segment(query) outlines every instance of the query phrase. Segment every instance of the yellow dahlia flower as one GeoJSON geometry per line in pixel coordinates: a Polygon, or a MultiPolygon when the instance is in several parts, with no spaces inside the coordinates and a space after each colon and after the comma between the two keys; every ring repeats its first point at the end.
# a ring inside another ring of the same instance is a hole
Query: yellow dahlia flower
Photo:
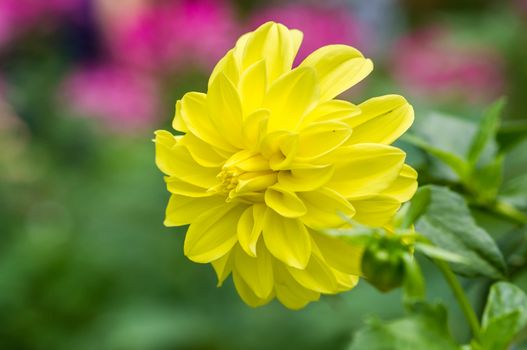
{"type": "Polygon", "coordinates": [[[344,214],[365,225],[382,226],[389,222],[402,203],[410,199],[416,189],[416,172],[405,163],[405,152],[389,145],[408,129],[413,120],[413,109],[402,96],[390,95],[370,99],[358,105],[334,98],[367,76],[373,68],[372,62],[352,47],[341,45],[325,46],[312,53],[296,68],[291,67],[302,40],[302,33],[270,21],[240,38],[234,47],[218,63],[211,74],[207,93],[190,92],[177,102],[173,128],[184,134],[176,136],[165,130],[156,131],[156,164],[164,174],[170,196],[166,214],[165,226],[190,225],[185,238],[184,253],[193,262],[213,264],[220,284],[232,273],[235,286],[242,299],[252,307],[266,304],[275,297],[288,308],[297,309],[319,298],[320,294],[333,294],[351,289],[356,285],[360,271],[361,248],[321,233],[320,229],[341,227],[346,224],[339,213],[344,214]]]}

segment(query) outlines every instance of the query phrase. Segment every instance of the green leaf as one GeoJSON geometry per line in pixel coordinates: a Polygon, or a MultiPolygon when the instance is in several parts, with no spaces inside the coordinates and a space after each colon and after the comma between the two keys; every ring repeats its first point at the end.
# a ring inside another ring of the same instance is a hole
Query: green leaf
{"type": "Polygon", "coordinates": [[[527,296],[521,289],[510,283],[504,282],[498,282],[492,286],[483,315],[482,322],[481,342],[485,350],[503,350],[507,349],[519,332],[527,326],[527,296]]]}
{"type": "Polygon", "coordinates": [[[402,221],[401,228],[405,229],[409,227],[416,222],[426,209],[429,203],[430,199],[430,191],[417,191],[417,192],[412,199],[409,206],[407,209],[402,221]]]}
{"type": "Polygon", "coordinates": [[[431,112],[416,120],[413,129],[419,137],[434,147],[454,154],[464,159],[470,148],[471,142],[477,132],[477,124],[472,121],[465,118],[455,116],[437,112],[431,112]]]}
{"type": "Polygon", "coordinates": [[[452,268],[457,273],[468,276],[485,276],[498,279],[503,277],[506,271],[506,266],[502,255],[497,245],[487,232],[475,223],[463,197],[447,188],[433,185],[420,188],[418,192],[429,191],[430,200],[425,212],[421,216],[417,222],[416,229],[432,242],[435,246],[463,257],[469,264],[453,264],[452,268]]]}
{"type": "Polygon", "coordinates": [[[469,260],[462,256],[432,245],[424,243],[415,243],[414,246],[415,250],[423,254],[432,259],[438,259],[444,261],[462,264],[470,264],[469,260]]]}
{"type": "Polygon", "coordinates": [[[473,139],[467,156],[468,160],[472,167],[477,163],[483,151],[489,142],[495,140],[499,124],[501,114],[505,104],[505,98],[500,98],[488,108],[480,122],[477,132],[473,139]]]}
{"type": "Polygon", "coordinates": [[[496,138],[501,152],[502,153],[508,152],[524,140],[527,136],[527,121],[523,120],[510,120],[508,121],[504,121],[499,130],[496,138]]]}
{"type": "Polygon", "coordinates": [[[401,139],[420,148],[434,156],[450,167],[458,176],[461,180],[462,179],[466,178],[469,168],[468,163],[463,159],[457,155],[448,151],[443,150],[434,146],[433,146],[422,139],[414,135],[407,134],[401,139]]]}
{"type": "Polygon", "coordinates": [[[527,173],[511,180],[504,185],[500,194],[500,199],[519,208],[523,209],[527,209],[527,173]]]}
{"type": "Polygon", "coordinates": [[[477,194],[479,200],[488,202],[494,200],[496,197],[503,180],[503,172],[504,168],[503,165],[504,157],[499,155],[490,162],[479,169],[473,169],[473,173],[467,186],[473,188],[477,194]]]}
{"type": "Polygon", "coordinates": [[[439,350],[459,350],[460,348],[453,339],[447,328],[447,314],[445,308],[441,305],[434,305],[420,302],[410,306],[410,314],[406,317],[389,322],[384,324],[379,321],[375,321],[360,330],[356,333],[352,343],[348,350],[401,350],[416,349],[439,350]]]}

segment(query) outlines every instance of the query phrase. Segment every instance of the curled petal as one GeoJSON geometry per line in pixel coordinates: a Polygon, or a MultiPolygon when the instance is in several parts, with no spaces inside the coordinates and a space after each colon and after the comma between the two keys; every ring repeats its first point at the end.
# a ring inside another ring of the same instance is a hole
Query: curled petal
{"type": "Polygon", "coordinates": [[[417,173],[414,169],[409,166],[405,164],[401,170],[400,174],[390,186],[380,193],[397,199],[401,202],[405,202],[411,199],[415,193],[417,189],[418,185],[417,180],[417,173]]]}
{"type": "Polygon", "coordinates": [[[241,276],[237,270],[233,270],[233,279],[235,287],[242,300],[248,305],[252,307],[256,307],[264,305],[274,298],[274,293],[272,293],[266,298],[261,298],[257,296],[241,276]]]}
{"type": "Polygon", "coordinates": [[[224,139],[235,148],[243,148],[242,134],[243,116],[242,106],[240,98],[236,88],[232,82],[227,78],[225,74],[221,73],[215,79],[208,90],[206,103],[211,119],[224,139]]]}
{"type": "Polygon", "coordinates": [[[220,287],[228,276],[229,276],[232,271],[233,266],[231,254],[232,254],[232,250],[220,258],[216,260],[211,262],[217,276],[218,281],[217,286],[220,287]]]}
{"type": "Polygon", "coordinates": [[[209,79],[208,87],[210,87],[214,81],[218,74],[222,73],[231,81],[235,84],[237,84],[239,79],[239,65],[237,60],[235,56],[235,51],[236,50],[232,49],[217,63],[213,70],[209,79]]]}
{"type": "Polygon", "coordinates": [[[262,60],[266,61],[268,81],[272,81],[276,79],[286,72],[290,70],[295,56],[299,46],[299,39],[301,40],[297,32],[292,32],[283,25],[272,22],[268,22],[247,36],[243,43],[239,42],[237,46],[236,50],[244,49],[241,55],[241,66],[243,71],[256,62],[262,60]]]}
{"type": "Polygon", "coordinates": [[[313,252],[309,263],[306,268],[301,270],[292,267],[288,267],[288,270],[298,283],[299,283],[306,288],[320,293],[329,294],[333,294],[353,288],[358,282],[358,276],[340,271],[332,267],[325,259],[315,242],[313,244],[313,252]]]}
{"type": "Polygon", "coordinates": [[[412,107],[402,96],[396,95],[388,95],[370,99],[359,105],[362,112],[361,114],[347,120],[347,123],[353,128],[353,133],[347,142],[348,144],[367,143],[373,143],[390,144],[398,138],[412,125],[414,118],[414,112],[412,107]]]}
{"type": "Polygon", "coordinates": [[[185,94],[181,100],[181,116],[188,130],[205,142],[215,147],[228,152],[236,151],[236,148],[226,141],[224,136],[221,135],[210,117],[207,105],[207,95],[195,92],[191,92],[186,94],[185,94]]]}
{"type": "Polygon", "coordinates": [[[362,80],[372,71],[373,67],[371,60],[364,58],[362,54],[357,50],[349,46],[343,45],[327,45],[311,53],[298,67],[310,67],[315,69],[320,86],[320,100],[325,101],[330,100],[362,80]]]}
{"type": "Polygon", "coordinates": [[[222,205],[224,203],[224,199],[218,196],[207,197],[203,198],[193,198],[174,194],[170,197],[166,212],[166,217],[164,223],[165,226],[179,226],[194,222],[203,212],[203,208],[215,208],[222,205]]]}
{"type": "Polygon", "coordinates": [[[193,185],[187,182],[180,180],[176,177],[165,177],[165,181],[167,185],[167,189],[170,193],[183,196],[196,198],[199,197],[209,197],[215,195],[215,193],[205,188],[193,185]]]}
{"type": "Polygon", "coordinates": [[[189,132],[179,139],[179,144],[186,147],[194,160],[200,165],[206,167],[220,167],[224,163],[226,159],[223,155],[219,153],[210,145],[189,132]]]}
{"type": "Polygon", "coordinates": [[[330,122],[325,122],[313,123],[301,131],[299,135],[297,155],[296,155],[299,161],[307,161],[315,159],[334,150],[345,142],[349,138],[352,133],[351,127],[341,122],[332,121],[330,122]]]}
{"type": "Polygon", "coordinates": [[[270,186],[265,192],[265,202],[269,208],[273,209],[274,211],[283,216],[289,218],[293,218],[303,216],[307,211],[305,204],[302,201],[295,193],[283,188],[279,186],[270,186]]]}
{"type": "Polygon", "coordinates": [[[332,267],[344,273],[358,276],[361,275],[361,262],[363,250],[361,246],[356,245],[346,242],[341,239],[333,237],[313,231],[311,233],[313,240],[325,261],[332,267]]]}
{"type": "Polygon", "coordinates": [[[264,219],[263,230],[263,236],[265,244],[270,253],[279,260],[289,266],[293,266],[299,269],[305,268],[311,256],[311,239],[307,230],[303,224],[298,220],[285,218],[275,213],[273,210],[267,209],[264,219]]]}
{"type": "Polygon", "coordinates": [[[280,187],[290,189],[288,190],[298,192],[301,191],[313,191],[323,186],[333,177],[334,167],[330,165],[326,165],[324,166],[306,168],[292,168],[294,169],[280,171],[278,175],[278,182],[280,187]]]}
{"type": "Polygon", "coordinates": [[[173,135],[166,131],[161,130],[156,132],[156,136],[155,140],[156,146],[156,164],[161,171],[170,176],[176,177],[180,180],[199,187],[206,188],[212,187],[217,181],[216,176],[218,172],[218,168],[206,168],[199,165],[191,156],[187,148],[177,143],[173,135]]]}
{"type": "Polygon", "coordinates": [[[296,133],[280,130],[267,134],[262,140],[261,147],[262,155],[269,159],[270,168],[274,170],[280,170],[289,168],[295,159],[298,148],[298,134],[296,133]]]}
{"type": "Polygon", "coordinates": [[[327,186],[335,190],[345,197],[350,198],[378,193],[386,188],[397,178],[404,163],[405,157],[405,153],[399,149],[394,147],[377,144],[359,144],[351,146],[341,147],[338,151],[333,154],[335,165],[335,170],[333,178],[328,182],[327,186]]]}
{"type": "Polygon", "coordinates": [[[295,280],[283,265],[279,263],[275,263],[275,286],[276,296],[280,302],[286,306],[287,308],[295,310],[300,309],[310,302],[318,300],[320,296],[320,293],[314,291],[304,287],[295,280]]]}
{"type": "Polygon", "coordinates": [[[261,60],[250,66],[242,75],[239,86],[240,95],[243,107],[244,117],[249,115],[261,107],[264,97],[267,91],[267,78],[265,61],[261,60]]]}
{"type": "Polygon", "coordinates": [[[309,126],[313,122],[336,121],[343,121],[358,115],[362,112],[359,107],[347,101],[341,100],[330,100],[319,104],[305,116],[302,121],[302,126],[305,127],[309,126]]]}
{"type": "Polygon", "coordinates": [[[237,272],[251,290],[258,298],[265,299],[269,297],[273,291],[274,283],[272,260],[272,257],[264,246],[262,241],[259,242],[257,251],[258,257],[252,257],[248,255],[240,248],[234,249],[234,266],[237,272]]]}
{"type": "Polygon", "coordinates": [[[339,289],[339,285],[335,276],[330,266],[329,266],[320,258],[313,253],[306,268],[300,269],[292,267],[288,267],[288,271],[299,284],[306,288],[318,293],[331,294],[335,294],[339,289]]]}
{"type": "Polygon", "coordinates": [[[237,241],[236,230],[236,226],[241,215],[245,209],[244,205],[224,204],[223,205],[210,209],[198,217],[190,226],[187,232],[184,244],[184,253],[190,260],[200,263],[208,263],[216,260],[220,258],[230,251],[237,241]]]}
{"type": "Polygon", "coordinates": [[[175,108],[175,115],[172,123],[172,127],[176,130],[182,132],[188,132],[188,129],[181,115],[181,102],[179,99],[176,103],[175,108]]]}
{"type": "Polygon", "coordinates": [[[319,91],[314,69],[307,67],[302,68],[297,68],[287,73],[273,83],[264,99],[263,107],[271,111],[268,126],[268,131],[283,130],[293,131],[297,130],[300,124],[302,117],[313,108],[318,100],[319,91]]]}
{"type": "Polygon", "coordinates": [[[258,149],[266,133],[267,123],[270,113],[267,109],[259,109],[248,115],[246,118],[245,118],[242,131],[243,135],[244,144],[247,149],[254,150],[258,149]]]}
{"type": "Polygon", "coordinates": [[[353,219],[362,224],[375,227],[380,227],[386,225],[393,217],[401,205],[400,201],[390,196],[382,195],[372,195],[350,200],[350,202],[356,210],[356,213],[353,219]]]}
{"type": "Polygon", "coordinates": [[[256,246],[263,228],[263,223],[266,207],[262,204],[254,204],[245,210],[240,219],[237,226],[237,234],[239,243],[241,247],[249,256],[256,257],[257,255],[256,246]]]}
{"type": "Polygon", "coordinates": [[[305,225],[315,229],[319,229],[342,226],[345,222],[341,215],[348,217],[355,215],[355,210],[349,202],[337,192],[328,188],[321,188],[315,191],[305,192],[299,193],[299,197],[305,205],[307,209],[306,214],[300,219],[305,225]]]}

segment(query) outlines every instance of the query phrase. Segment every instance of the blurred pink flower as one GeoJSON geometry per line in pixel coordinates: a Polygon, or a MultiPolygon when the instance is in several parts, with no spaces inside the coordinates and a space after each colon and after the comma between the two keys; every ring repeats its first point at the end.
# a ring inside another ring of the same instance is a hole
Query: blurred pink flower
{"type": "Polygon", "coordinates": [[[202,68],[210,68],[224,53],[232,44],[237,33],[237,28],[229,2],[220,0],[177,0],[167,2],[153,3],[131,16],[123,16],[118,22],[106,24],[110,49],[118,60],[143,68],[156,71],[177,71],[189,64],[202,68]]]}
{"type": "Polygon", "coordinates": [[[520,11],[521,15],[527,16],[527,0],[516,0],[514,3],[516,9],[520,11]]]}
{"type": "Polygon", "coordinates": [[[401,39],[394,47],[391,67],[395,79],[405,87],[419,96],[441,100],[452,100],[475,103],[488,102],[503,93],[504,89],[503,59],[496,50],[491,47],[457,42],[452,32],[443,27],[431,27],[411,34],[401,39]]]}
{"type": "Polygon", "coordinates": [[[156,84],[148,78],[125,69],[111,65],[102,65],[79,69],[71,74],[64,82],[61,91],[63,103],[67,104],[74,113],[81,116],[98,118],[111,128],[120,131],[127,131],[151,126],[156,119],[156,115],[158,111],[158,89],[156,84]]]}
{"type": "Polygon", "coordinates": [[[295,64],[300,63],[307,55],[320,47],[330,44],[344,44],[353,46],[362,51],[366,49],[365,44],[366,40],[365,31],[362,24],[350,13],[349,9],[342,7],[326,7],[302,4],[279,5],[258,11],[255,14],[249,21],[251,27],[256,27],[268,21],[274,21],[282,23],[288,27],[301,30],[304,34],[304,38],[298,56],[296,57],[295,64]]]}
{"type": "Polygon", "coordinates": [[[34,27],[41,22],[49,21],[58,16],[66,15],[79,8],[83,0],[0,0],[0,46],[6,44],[15,36],[19,33],[34,27]]]}

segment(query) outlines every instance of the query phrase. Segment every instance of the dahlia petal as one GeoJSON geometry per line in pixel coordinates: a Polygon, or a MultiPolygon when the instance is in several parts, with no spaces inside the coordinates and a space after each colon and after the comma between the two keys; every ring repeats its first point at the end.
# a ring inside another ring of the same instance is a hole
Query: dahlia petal
{"type": "Polygon", "coordinates": [[[168,175],[176,177],[183,181],[199,187],[208,188],[217,183],[216,175],[219,169],[213,168],[204,168],[194,161],[189,152],[184,146],[178,144],[173,135],[166,131],[161,130],[155,132],[156,154],[156,164],[161,171],[168,175]]]}
{"type": "Polygon", "coordinates": [[[291,191],[297,192],[302,191],[312,191],[321,187],[329,181],[333,175],[334,168],[330,165],[308,168],[295,168],[288,170],[283,170],[278,173],[278,182],[281,187],[289,189],[291,191]]]}
{"type": "Polygon", "coordinates": [[[362,224],[375,227],[379,227],[388,223],[393,217],[401,205],[400,201],[390,196],[382,195],[372,195],[357,199],[350,199],[350,202],[356,210],[356,213],[353,219],[362,224]]]}
{"type": "Polygon", "coordinates": [[[275,263],[275,288],[276,296],[281,303],[290,309],[297,310],[302,308],[310,302],[318,300],[321,294],[301,286],[282,265],[281,263],[275,263]]]}
{"type": "Polygon", "coordinates": [[[299,159],[299,161],[314,159],[330,152],[340,146],[349,138],[352,133],[351,127],[341,122],[329,121],[331,122],[325,122],[313,123],[301,131],[299,135],[298,150],[296,155],[299,159]]]}
{"type": "Polygon", "coordinates": [[[299,50],[303,40],[303,33],[299,30],[295,29],[291,29],[290,28],[289,33],[291,37],[293,50],[293,62],[299,50]]]}
{"type": "Polygon", "coordinates": [[[334,273],[330,267],[319,257],[314,254],[312,254],[308,264],[304,269],[300,269],[293,267],[288,267],[288,271],[299,284],[306,288],[319,293],[330,294],[334,294],[340,289],[334,273]]]}
{"type": "Polygon", "coordinates": [[[318,85],[316,80],[315,71],[311,68],[306,67],[302,68],[297,68],[285,74],[273,83],[264,99],[263,107],[270,110],[271,114],[269,118],[268,131],[283,130],[293,131],[297,129],[303,116],[315,106],[319,96],[318,85]]]}
{"type": "Polygon", "coordinates": [[[220,287],[228,276],[229,276],[232,271],[233,264],[232,261],[232,250],[220,258],[216,260],[211,262],[217,276],[218,282],[216,287],[220,287]]]}
{"type": "Polygon", "coordinates": [[[189,131],[202,140],[207,143],[222,150],[232,152],[237,151],[234,147],[228,143],[215,127],[210,118],[207,106],[207,95],[195,92],[191,92],[185,94],[181,100],[181,115],[189,131]]]}
{"type": "Polygon", "coordinates": [[[254,32],[249,32],[244,34],[236,41],[236,43],[234,49],[232,49],[234,58],[238,64],[241,70],[241,64],[245,50],[248,40],[252,37],[253,33],[254,32]]]}
{"type": "Polygon", "coordinates": [[[274,284],[272,258],[266,248],[262,246],[264,242],[259,242],[257,251],[258,257],[252,257],[248,255],[240,248],[234,250],[234,267],[236,271],[246,284],[258,298],[265,299],[272,293],[274,284]]]}
{"type": "Polygon", "coordinates": [[[179,99],[177,102],[176,100],[175,111],[175,115],[172,123],[172,127],[176,130],[180,131],[181,132],[188,132],[188,129],[181,115],[181,102],[179,99]]]}
{"type": "Polygon", "coordinates": [[[335,277],[337,284],[337,292],[341,292],[349,290],[353,288],[357,285],[359,280],[359,276],[357,275],[348,274],[340,271],[333,268],[331,268],[332,271],[335,277]]]}
{"type": "Polygon", "coordinates": [[[165,177],[165,181],[167,185],[167,189],[170,193],[190,197],[209,197],[215,195],[215,193],[205,188],[193,185],[186,182],[180,180],[176,177],[165,177]]]}
{"type": "Polygon", "coordinates": [[[318,49],[312,53],[301,63],[299,67],[311,67],[315,69],[318,81],[320,85],[320,100],[325,101],[330,100],[351,87],[366,77],[373,70],[373,63],[368,59],[364,58],[362,54],[357,50],[349,46],[343,45],[329,45],[318,49]]]}
{"type": "Polygon", "coordinates": [[[335,165],[335,171],[332,179],[328,182],[327,186],[335,190],[348,199],[361,196],[378,193],[386,188],[397,178],[404,163],[405,157],[405,153],[397,148],[389,146],[377,144],[360,144],[350,146],[342,147],[333,154],[335,165]]]}
{"type": "Polygon", "coordinates": [[[305,205],[299,197],[293,192],[279,186],[270,186],[265,192],[265,202],[269,208],[273,209],[274,211],[283,216],[289,218],[294,218],[299,217],[306,214],[307,210],[305,205]]]}
{"type": "Polygon", "coordinates": [[[259,109],[250,114],[245,118],[242,131],[243,135],[244,144],[247,149],[254,150],[258,148],[265,134],[270,111],[263,109],[259,109]]]}
{"type": "Polygon", "coordinates": [[[299,134],[283,130],[275,131],[268,134],[262,139],[261,150],[263,156],[269,159],[269,165],[272,170],[280,170],[287,169],[292,164],[295,159],[298,147],[298,135],[299,134]]]}
{"type": "Polygon", "coordinates": [[[405,164],[401,170],[400,174],[392,184],[388,188],[381,192],[381,194],[390,196],[396,199],[401,202],[405,202],[411,199],[415,193],[417,189],[418,185],[417,180],[417,173],[414,169],[409,166],[405,164]]]}
{"type": "Polygon", "coordinates": [[[189,132],[179,139],[178,144],[186,147],[190,153],[193,159],[200,165],[206,167],[219,167],[225,162],[226,158],[219,153],[211,146],[207,143],[200,139],[190,132],[189,132]]]}
{"type": "Polygon", "coordinates": [[[287,265],[301,269],[305,267],[310,259],[311,253],[311,239],[307,230],[303,224],[298,220],[285,218],[275,213],[273,210],[267,209],[264,219],[263,228],[263,236],[266,247],[273,256],[287,265]]]}
{"type": "Polygon", "coordinates": [[[309,126],[312,122],[335,121],[341,121],[358,115],[362,112],[359,107],[347,101],[341,100],[330,100],[319,104],[305,116],[302,120],[302,126],[304,127],[309,126]]]}
{"type": "Polygon", "coordinates": [[[156,165],[163,173],[168,174],[173,171],[173,167],[172,162],[170,158],[170,152],[173,146],[177,145],[177,140],[174,135],[167,131],[163,130],[158,130],[154,132],[155,136],[154,140],[156,148],[156,165]]]}
{"type": "Polygon", "coordinates": [[[256,307],[261,306],[266,304],[274,298],[274,293],[272,293],[266,298],[259,298],[252,290],[236,270],[233,270],[233,279],[235,287],[242,300],[248,305],[252,307],[256,307]]]}
{"type": "Polygon", "coordinates": [[[346,144],[369,143],[373,143],[390,144],[398,138],[412,125],[414,118],[414,112],[412,107],[402,96],[396,95],[384,95],[386,96],[376,97],[368,100],[359,105],[362,113],[346,121],[353,129],[353,133],[346,144]]]}
{"type": "Polygon", "coordinates": [[[307,209],[306,214],[299,219],[307,226],[314,229],[321,229],[331,227],[338,227],[344,224],[345,220],[340,216],[343,214],[348,217],[351,217],[355,214],[355,210],[349,202],[337,192],[328,188],[323,187],[317,190],[308,192],[303,192],[298,194],[299,197],[305,205],[307,209]]]}
{"type": "Polygon", "coordinates": [[[240,93],[240,97],[243,105],[244,116],[248,116],[261,106],[267,90],[267,86],[266,65],[264,60],[261,60],[248,67],[241,76],[238,89],[240,93]]]}
{"type": "Polygon", "coordinates": [[[164,223],[165,227],[186,225],[193,222],[195,220],[202,214],[204,208],[214,208],[224,204],[224,199],[218,196],[199,198],[195,198],[174,194],[172,194],[169,200],[166,211],[166,217],[164,223]]]}
{"type": "Polygon", "coordinates": [[[304,270],[289,268],[288,269],[292,276],[304,287],[325,294],[334,294],[351,289],[358,283],[359,276],[343,272],[331,266],[325,258],[316,243],[313,242],[313,249],[312,256],[308,265],[304,270]]]}
{"type": "Polygon", "coordinates": [[[222,73],[231,81],[235,84],[237,84],[239,79],[239,67],[235,56],[234,49],[232,49],[217,63],[213,70],[209,79],[208,85],[210,89],[210,87],[214,81],[218,74],[222,73]]]}
{"type": "Polygon", "coordinates": [[[263,220],[266,208],[264,204],[255,204],[246,209],[240,218],[237,227],[237,233],[238,241],[242,249],[249,255],[255,257],[257,256],[256,245],[263,229],[263,220]]]}
{"type": "Polygon", "coordinates": [[[274,22],[267,22],[252,32],[246,34],[241,38],[240,38],[236,44],[237,53],[241,60],[243,70],[244,69],[261,60],[267,58],[266,46],[266,42],[272,27],[274,26],[274,22]]]}
{"type": "Polygon", "coordinates": [[[267,22],[252,32],[245,43],[242,58],[241,56],[242,69],[246,69],[254,63],[264,59],[266,63],[268,80],[270,82],[281,76],[281,75],[290,70],[296,53],[295,49],[298,44],[292,40],[294,38],[286,27],[281,24],[271,22],[267,22]]]}
{"type": "Polygon", "coordinates": [[[236,148],[243,148],[242,135],[243,115],[241,101],[236,88],[230,80],[223,73],[219,73],[211,85],[206,96],[206,101],[210,117],[225,140],[236,148]]]}
{"type": "Polygon", "coordinates": [[[254,173],[249,173],[239,176],[239,182],[236,188],[236,191],[241,194],[241,193],[254,192],[258,192],[262,191],[275,184],[277,179],[277,175],[276,172],[264,171],[266,172],[254,173]]]}
{"type": "Polygon", "coordinates": [[[245,207],[241,205],[223,203],[221,206],[208,210],[201,215],[189,226],[184,243],[184,253],[190,260],[200,263],[208,263],[218,259],[227,253],[234,246],[237,241],[236,228],[237,223],[245,207]]]}
{"type": "Polygon", "coordinates": [[[361,275],[361,261],[363,250],[363,248],[357,245],[353,245],[338,238],[333,237],[313,231],[310,231],[311,235],[323,258],[331,267],[344,273],[358,276],[361,275]]]}

